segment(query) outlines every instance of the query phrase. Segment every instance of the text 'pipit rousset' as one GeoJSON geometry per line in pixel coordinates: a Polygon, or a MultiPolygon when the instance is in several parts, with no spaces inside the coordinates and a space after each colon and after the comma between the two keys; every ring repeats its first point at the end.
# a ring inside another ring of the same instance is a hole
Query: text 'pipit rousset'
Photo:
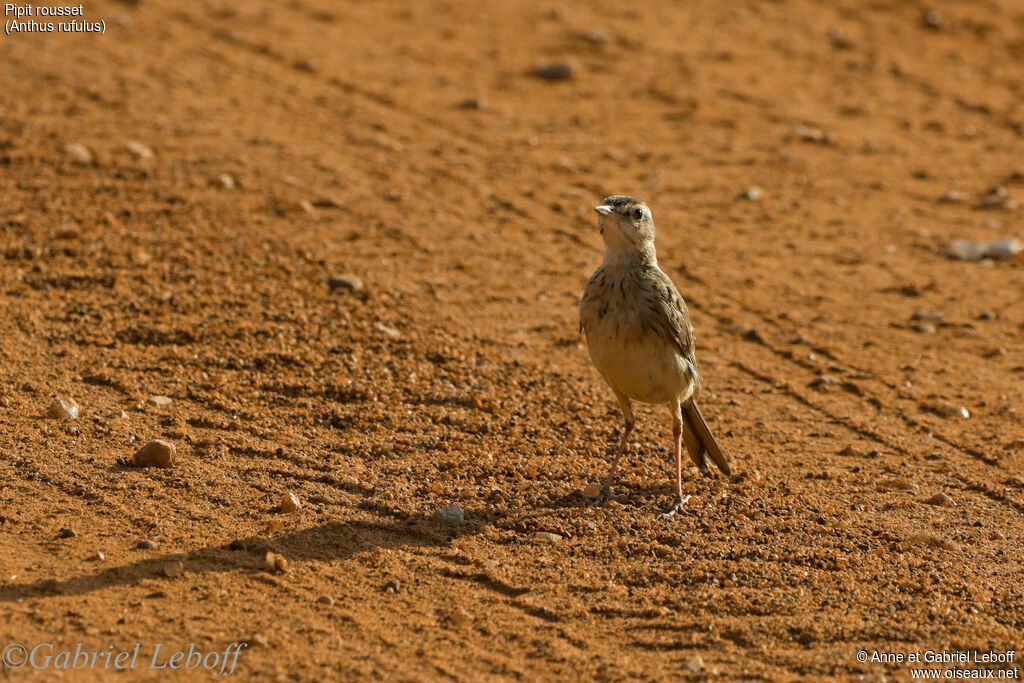
{"type": "Polygon", "coordinates": [[[105,21],[92,22],[74,19],[85,17],[84,5],[43,5],[4,3],[5,31],[8,35],[22,33],[105,33],[105,21]],[[57,23],[45,19],[58,19],[57,23]]]}

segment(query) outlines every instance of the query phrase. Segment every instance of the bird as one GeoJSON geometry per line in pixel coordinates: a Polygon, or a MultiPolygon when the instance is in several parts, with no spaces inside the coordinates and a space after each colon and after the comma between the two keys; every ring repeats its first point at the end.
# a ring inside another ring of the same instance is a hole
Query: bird
{"type": "Polygon", "coordinates": [[[704,476],[710,476],[709,459],[726,476],[732,475],[729,460],[718,445],[696,402],[702,388],[695,356],[694,333],[685,301],[669,277],[658,266],[655,247],[655,227],[649,206],[641,200],[631,196],[615,195],[606,197],[595,209],[605,247],[604,260],[587,282],[579,304],[579,330],[585,337],[591,361],[616,396],[625,424],[609,472],[591,506],[599,506],[612,499],[611,486],[635,423],[632,401],[667,405],[672,417],[675,466],[675,499],[660,518],[670,518],[690,500],[682,494],[681,445],[685,445],[689,457],[704,476]]]}

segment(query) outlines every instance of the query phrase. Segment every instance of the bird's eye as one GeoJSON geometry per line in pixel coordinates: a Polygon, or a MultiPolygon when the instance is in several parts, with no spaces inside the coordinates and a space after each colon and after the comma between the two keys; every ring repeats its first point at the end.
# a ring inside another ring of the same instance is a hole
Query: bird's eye
{"type": "Polygon", "coordinates": [[[634,220],[639,221],[643,219],[644,214],[642,208],[637,207],[632,211],[634,220]]]}

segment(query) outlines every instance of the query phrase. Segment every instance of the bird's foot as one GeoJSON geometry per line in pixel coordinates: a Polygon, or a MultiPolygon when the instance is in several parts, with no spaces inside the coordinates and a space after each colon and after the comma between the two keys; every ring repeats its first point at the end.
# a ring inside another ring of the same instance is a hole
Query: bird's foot
{"type": "Polygon", "coordinates": [[[610,488],[610,487],[605,486],[598,495],[594,497],[588,507],[593,508],[602,506],[609,501],[624,498],[626,494],[612,494],[610,488]]]}
{"type": "Polygon", "coordinates": [[[690,495],[684,496],[677,495],[672,506],[668,510],[656,516],[660,520],[671,518],[687,504],[690,499],[690,495]]]}

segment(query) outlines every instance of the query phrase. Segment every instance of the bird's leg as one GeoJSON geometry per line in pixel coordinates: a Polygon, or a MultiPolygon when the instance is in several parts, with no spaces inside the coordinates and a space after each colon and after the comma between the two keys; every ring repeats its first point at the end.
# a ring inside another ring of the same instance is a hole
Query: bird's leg
{"type": "Polygon", "coordinates": [[[622,494],[614,496],[611,493],[611,486],[620,460],[626,449],[628,439],[633,429],[635,422],[630,400],[625,396],[616,392],[624,418],[624,429],[618,445],[615,457],[600,492],[591,503],[590,507],[600,506],[612,499],[623,497],[622,494]]]}
{"type": "Polygon", "coordinates": [[[683,507],[689,501],[690,496],[683,497],[681,483],[682,462],[681,459],[681,445],[683,425],[679,402],[675,402],[673,413],[673,445],[675,461],[675,472],[676,494],[673,504],[668,510],[658,515],[658,519],[666,519],[671,517],[683,507]]]}

